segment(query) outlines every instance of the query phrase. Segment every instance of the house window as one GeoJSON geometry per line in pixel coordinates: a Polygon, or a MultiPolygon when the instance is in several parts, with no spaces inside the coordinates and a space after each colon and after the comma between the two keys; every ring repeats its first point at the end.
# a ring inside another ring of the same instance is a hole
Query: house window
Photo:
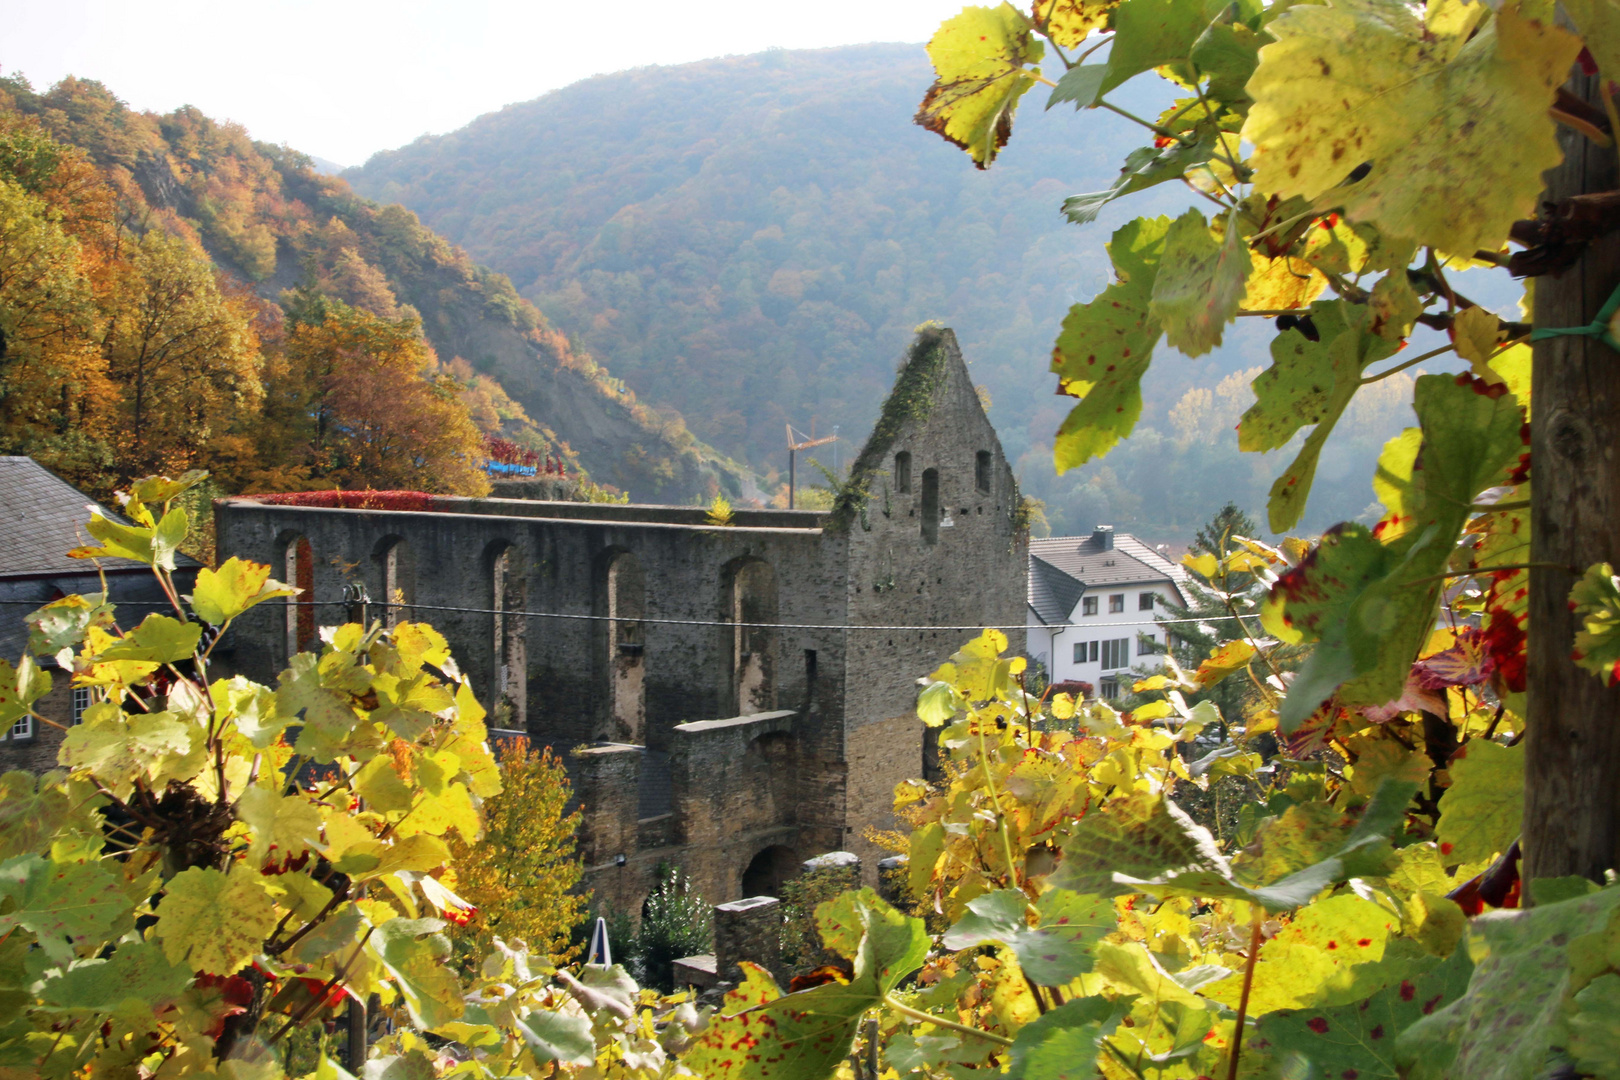
{"type": "Polygon", "coordinates": [[[34,732],[32,716],[23,716],[10,726],[9,733],[9,738],[13,740],[32,739],[34,732]]]}
{"type": "Polygon", "coordinates": [[[899,493],[909,493],[911,489],[911,456],[909,452],[902,451],[895,455],[894,464],[894,474],[895,490],[899,493]]]}
{"type": "Polygon", "coordinates": [[[1138,634],[1137,647],[1137,656],[1158,655],[1163,651],[1154,634],[1148,633],[1138,634]]]}
{"type": "Polygon", "coordinates": [[[1104,670],[1112,670],[1127,667],[1129,663],[1129,638],[1108,640],[1101,642],[1102,666],[1104,670]]]}
{"type": "Polygon", "coordinates": [[[1139,595],[1139,610],[1144,611],[1150,611],[1154,609],[1156,594],[1151,592],[1144,592],[1139,595]]]}
{"type": "Polygon", "coordinates": [[[1108,700],[1119,698],[1119,684],[1116,678],[1106,678],[1099,681],[1099,697],[1108,700]]]}
{"type": "Polygon", "coordinates": [[[1124,610],[1124,602],[1125,598],[1124,594],[1113,594],[1109,596],[1109,613],[1122,613],[1124,610]]]}
{"type": "Polygon", "coordinates": [[[1097,662],[1099,658],[1099,642],[1093,641],[1089,643],[1089,662],[1097,662]]]}
{"type": "Polygon", "coordinates": [[[1087,643],[1081,642],[1076,642],[1073,646],[1073,662],[1077,664],[1086,662],[1087,658],[1087,643]]]}
{"type": "Polygon", "coordinates": [[[987,493],[991,490],[991,479],[992,457],[991,453],[987,451],[979,451],[976,456],[975,471],[975,485],[978,492],[987,493]]]}
{"type": "Polygon", "coordinates": [[[1093,596],[1089,596],[1082,599],[1082,614],[1086,616],[1096,615],[1098,612],[1098,606],[1097,597],[1093,596]]]}
{"type": "Polygon", "coordinates": [[[84,713],[91,704],[91,689],[87,687],[75,687],[72,691],[71,714],[71,726],[82,725],[84,713]]]}

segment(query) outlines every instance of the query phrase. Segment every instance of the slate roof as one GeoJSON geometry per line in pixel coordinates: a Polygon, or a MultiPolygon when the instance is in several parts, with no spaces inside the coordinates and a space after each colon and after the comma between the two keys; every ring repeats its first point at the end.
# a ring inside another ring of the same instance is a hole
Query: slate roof
{"type": "Polygon", "coordinates": [[[1049,625],[1065,622],[1086,590],[1118,586],[1169,583],[1178,592],[1187,579],[1185,570],[1156,552],[1153,547],[1129,534],[1111,534],[1101,529],[1086,537],[1050,537],[1030,540],[1030,571],[1028,579],[1028,603],[1042,623],[1049,625]]]}
{"type": "MultiPolygon", "coordinates": [[[[98,504],[27,456],[0,456],[0,537],[0,577],[60,573],[95,573],[94,562],[69,558],[65,552],[92,541],[84,529],[93,505],[106,517],[119,521],[127,520],[98,504]]],[[[100,560],[104,568],[111,572],[149,569],[142,564],[128,559],[112,558],[100,560]]],[[[193,560],[177,555],[177,565],[198,566],[193,560]]]]}

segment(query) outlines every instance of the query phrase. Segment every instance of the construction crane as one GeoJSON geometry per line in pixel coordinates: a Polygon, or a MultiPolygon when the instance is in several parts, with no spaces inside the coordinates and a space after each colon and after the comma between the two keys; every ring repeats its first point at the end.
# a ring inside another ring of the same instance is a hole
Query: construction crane
{"type": "Polygon", "coordinates": [[[839,436],[835,434],[815,439],[813,432],[814,424],[812,422],[812,434],[806,438],[802,432],[798,434],[805,441],[795,441],[795,431],[790,424],[786,425],[788,447],[790,455],[789,509],[795,509],[796,469],[796,453],[799,451],[835,442],[839,436]]]}

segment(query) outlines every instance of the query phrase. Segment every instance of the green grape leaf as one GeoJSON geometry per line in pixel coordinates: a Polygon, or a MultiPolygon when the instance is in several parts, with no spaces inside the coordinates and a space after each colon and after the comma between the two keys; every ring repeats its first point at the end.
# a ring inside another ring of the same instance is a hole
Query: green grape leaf
{"type": "Polygon", "coordinates": [[[1009,1052],[1008,1080],[1075,1080],[1096,1075],[1095,1063],[1101,1050],[1101,1043],[1129,1013],[1132,998],[1111,1000],[1098,996],[1073,999],[1020,1028],[1009,1052]]]}
{"type": "Polygon", "coordinates": [[[1312,343],[1297,327],[1277,336],[1270,347],[1274,364],[1251,383],[1257,399],[1239,421],[1239,446],[1244,451],[1265,451],[1283,447],[1304,425],[1315,425],[1295,460],[1274,484],[1268,505],[1270,526],[1275,533],[1293,528],[1302,516],[1322,447],[1353,397],[1368,366],[1393,354],[1397,345],[1371,332],[1368,307],[1337,300],[1312,303],[1309,313],[1321,340],[1312,343]]]}
{"type": "Polygon", "coordinates": [[[1257,31],[1242,23],[1218,20],[1208,26],[1193,44],[1188,57],[1200,76],[1208,79],[1208,96],[1227,103],[1247,100],[1245,87],[1259,63],[1259,47],[1275,39],[1262,31],[1257,31]]]}
{"type": "Polygon", "coordinates": [[[189,529],[188,515],[183,508],[173,507],[165,513],[153,532],[151,543],[153,565],[171,572],[175,567],[175,556],[189,529]]]}
{"type": "Polygon", "coordinates": [[[933,877],[934,871],[945,849],[946,835],[942,824],[937,821],[928,821],[913,831],[910,838],[907,865],[911,891],[918,896],[927,896],[933,877]]]}
{"type": "Polygon", "coordinates": [[[449,942],[440,932],[445,925],[441,920],[393,918],[376,927],[367,943],[366,949],[384,966],[399,989],[413,1021],[420,1026],[430,1030],[461,1017],[465,1011],[461,988],[453,968],[446,965],[451,949],[449,942]]]}
{"type": "Polygon", "coordinates": [[[1048,99],[1047,109],[1064,102],[1074,102],[1076,109],[1095,107],[1103,80],[1107,77],[1108,71],[1106,63],[1074,65],[1059,80],[1048,99]]]}
{"type": "Polygon", "coordinates": [[[926,47],[937,77],[915,115],[915,122],[968,152],[977,168],[986,169],[1010,137],[1013,117],[1019,99],[1034,83],[1039,70],[1029,71],[1025,65],[1039,63],[1044,46],[1030,34],[1030,20],[1005,1],[997,7],[968,7],[941,25],[926,47]]]}
{"type": "MultiPolygon", "coordinates": [[[[1472,920],[1477,942],[1470,950],[1479,958],[1464,997],[1423,1017],[1399,1036],[1395,1055],[1405,1075],[1431,1080],[1445,1076],[1468,1077],[1472,1080],[1513,1080],[1542,1075],[1553,1047],[1563,1045],[1567,1030],[1565,1002],[1571,987],[1571,962],[1579,958],[1573,940],[1608,922],[1620,903],[1620,889],[1606,888],[1587,896],[1523,910],[1493,911],[1472,920]]],[[[1603,1020],[1612,1029],[1612,1013],[1603,1020]]]]}
{"type": "Polygon", "coordinates": [[[553,1061],[568,1065],[591,1065],[595,1062],[596,1048],[591,1021],[587,1016],[574,1015],[543,1009],[532,1010],[513,1022],[513,1026],[529,1048],[538,1064],[553,1061]]]}
{"type": "Polygon", "coordinates": [[[295,596],[300,590],[269,578],[270,566],[242,560],[233,556],[225,561],[217,571],[206,567],[199,569],[194,590],[189,599],[196,616],[213,625],[220,626],[234,619],[247,610],[267,600],[295,596]]]}
{"type": "Polygon", "coordinates": [[[133,903],[125,894],[118,879],[96,862],[60,862],[31,854],[17,856],[0,863],[0,908],[9,906],[0,916],[0,938],[19,926],[33,933],[40,947],[56,962],[72,960],[78,947],[98,945],[132,926],[133,903]]]}
{"type": "Polygon", "coordinates": [[[968,902],[968,912],[942,938],[945,948],[959,950],[986,942],[997,942],[1012,948],[1024,973],[1040,985],[1061,986],[1093,968],[1091,949],[1097,941],[1115,929],[1117,918],[1112,901],[1063,889],[1051,889],[1038,900],[1039,922],[1032,928],[1026,921],[1027,898],[1021,890],[999,890],[979,896],[968,902]]]}
{"type": "Polygon", "coordinates": [[[85,1010],[104,1012],[154,1011],[183,994],[193,982],[193,975],[187,967],[170,963],[156,944],[144,941],[126,942],[118,946],[110,958],[78,961],[60,976],[48,979],[40,989],[40,996],[46,1007],[66,1011],[85,1010]]]}
{"type": "Polygon", "coordinates": [[[1372,223],[1386,234],[1459,254],[1499,248],[1514,220],[1533,216],[1543,186],[1542,173],[1562,160],[1549,108],[1582,44],[1577,37],[1549,22],[1527,19],[1517,3],[1506,3],[1481,27],[1476,16],[1447,25],[1424,25],[1413,9],[1383,0],[1357,0],[1332,6],[1294,5],[1267,25],[1277,41],[1260,50],[1260,65],[1246,88],[1254,100],[1242,134],[1253,146],[1256,189],[1341,206],[1350,219],[1372,223]],[[1352,182],[1352,171],[1369,164],[1366,175],[1352,182]]]}
{"type": "MultiPolygon", "coordinates": [[[[280,684],[276,692],[276,712],[281,716],[290,718],[302,713],[303,725],[295,745],[299,753],[307,754],[317,763],[329,763],[351,748],[351,738],[356,736],[361,719],[345,695],[328,688],[321,677],[321,659],[309,653],[300,653],[292,658],[287,667],[278,677],[280,684]]],[[[358,734],[359,738],[374,738],[368,729],[358,734]]]]}
{"type": "Polygon", "coordinates": [[[881,993],[886,993],[925,962],[928,949],[928,935],[923,921],[896,911],[870,887],[844,893],[815,907],[815,923],[825,946],[854,961],[854,980],[858,982],[870,976],[876,980],[881,993]]]}
{"type": "Polygon", "coordinates": [[[151,613],[129,633],[95,655],[96,661],[123,660],[137,660],[171,663],[192,657],[203,629],[200,624],[181,621],[159,613],[151,613]]]}
{"type": "Polygon", "coordinates": [[[1473,968],[1467,949],[1457,949],[1444,961],[1431,957],[1416,958],[1406,973],[1361,1001],[1334,1007],[1276,1011],[1262,1017],[1257,1032],[1257,1048],[1299,1056],[1315,1067],[1315,1075],[1327,1077],[1354,1075],[1363,1080],[1398,1080],[1395,1056],[1397,1036],[1423,1017],[1460,999],[1466,991],[1473,968]]]}
{"type": "Polygon", "coordinates": [[[1382,276],[1372,289],[1369,306],[1374,315],[1371,325],[1372,332],[1387,340],[1398,341],[1405,339],[1411,332],[1417,318],[1423,312],[1423,302],[1412,286],[1405,271],[1392,271],[1382,276]]]}
{"type": "Polygon", "coordinates": [[[1172,223],[1165,237],[1160,267],[1154,281],[1149,308],[1150,317],[1162,325],[1166,342],[1191,358],[1205,354],[1221,343],[1225,325],[1235,318],[1251,266],[1248,249],[1237,229],[1230,222],[1223,240],[1217,242],[1202,212],[1191,208],[1172,223]]]}
{"type": "Polygon", "coordinates": [[[257,868],[263,864],[272,847],[278,860],[295,857],[312,847],[320,846],[322,820],[318,808],[300,795],[284,796],[269,788],[251,787],[242,794],[237,804],[237,816],[252,832],[252,841],[247,857],[248,865],[257,868]]]}
{"type": "Polygon", "coordinates": [[[51,690],[52,682],[50,674],[40,667],[31,655],[24,654],[15,668],[7,661],[0,659],[0,727],[9,728],[16,720],[30,712],[33,704],[51,690]]]}
{"type": "Polygon", "coordinates": [[[1140,383],[1162,330],[1148,312],[1170,222],[1167,218],[1136,219],[1115,232],[1107,248],[1118,279],[1089,303],[1071,307],[1054,348],[1051,370],[1059,375],[1059,391],[1082,399],[1065,420],[1057,436],[1053,457],[1059,474],[1105,453],[1132,430],[1142,410],[1140,383]]]}
{"type": "Polygon", "coordinates": [[[1382,705],[1400,698],[1413,662],[1430,634],[1441,593],[1442,575],[1470,518],[1470,506],[1480,492],[1506,479],[1506,468],[1518,460],[1524,441],[1523,409],[1505,387],[1468,376],[1435,375],[1418,378],[1413,396],[1422,432],[1420,447],[1414,450],[1410,434],[1392,440],[1381,459],[1375,487],[1389,509],[1374,533],[1353,524],[1330,529],[1314,551],[1275,583],[1262,610],[1262,623],[1291,642],[1312,638],[1320,642],[1300,669],[1278,714],[1283,731],[1292,731],[1337,690],[1341,705],[1382,705]]]}
{"type": "Polygon", "coordinates": [[[1207,10],[1204,0],[1124,0],[1113,13],[1114,40],[1107,64],[1108,72],[1099,89],[1099,97],[1137,75],[1153,69],[1187,61],[1193,48],[1223,4],[1213,5],[1215,11],[1207,10]]]}
{"type": "Polygon", "coordinates": [[[1488,859],[1506,850],[1520,834],[1523,803],[1525,750],[1522,744],[1510,747],[1476,737],[1454,752],[1449,768],[1451,783],[1439,801],[1440,817],[1436,832],[1443,858],[1449,864],[1470,863],[1488,859]]]}
{"type": "Polygon", "coordinates": [[[1576,634],[1574,655],[1578,666],[1601,677],[1607,686],[1613,684],[1620,669],[1620,576],[1615,575],[1609,562],[1590,566],[1571,590],[1569,601],[1582,627],[1576,634]]]}
{"type": "Polygon", "coordinates": [[[107,557],[127,558],[150,565],[154,563],[153,539],[154,529],[149,527],[128,526],[104,517],[101,513],[93,511],[90,521],[85,526],[90,535],[102,544],[98,547],[80,547],[68,552],[69,557],[89,559],[107,557]]]}
{"type": "Polygon", "coordinates": [[[274,744],[287,726],[290,718],[279,711],[275,692],[242,676],[234,676],[228,680],[216,680],[209,689],[219,716],[232,718],[238,732],[257,749],[264,749],[274,744]]]}
{"type": "MultiPolygon", "coordinates": [[[[1079,194],[1066,198],[1061,208],[1069,221],[1076,224],[1087,224],[1094,221],[1104,206],[1117,199],[1168,181],[1182,178],[1188,169],[1211,160],[1217,148],[1216,137],[1211,133],[1201,133],[1188,144],[1175,139],[1165,147],[1139,147],[1128,154],[1120,175],[1107,190],[1079,194]]],[[[1075,72],[1101,70],[1097,64],[1073,69],[1065,76],[1054,93],[1054,99],[1075,72]]]]}
{"type": "Polygon", "coordinates": [[[221,975],[232,975],[261,951],[277,922],[276,908],[258,873],[225,874],[211,868],[192,867],[168,881],[154,932],[170,964],[184,964],[194,972],[221,975]]]}
{"type": "Polygon", "coordinates": [[[850,1052],[862,1015],[882,998],[870,977],[847,984],[830,983],[784,996],[768,973],[752,963],[743,962],[744,982],[727,993],[721,1007],[682,1058],[683,1065],[706,1080],[824,1080],[850,1052]]]}
{"type": "Polygon", "coordinates": [[[187,779],[197,774],[206,760],[205,730],[170,711],[124,714],[112,703],[95,703],[84,713],[84,722],[68,730],[58,751],[58,761],[67,767],[86,769],[119,798],[127,798],[137,778],[147,781],[151,787],[161,790],[170,779],[187,779]]]}
{"type": "Polygon", "coordinates": [[[1564,8],[1581,33],[1586,46],[1604,77],[1611,80],[1620,75],[1620,10],[1609,0],[1564,0],[1564,8]]]}
{"type": "Polygon", "coordinates": [[[24,618],[30,628],[28,648],[37,655],[55,655],[63,649],[80,645],[91,626],[104,629],[112,625],[114,618],[114,606],[103,602],[103,593],[93,593],[82,595],[70,595],[39,608],[24,618]]]}
{"type": "Polygon", "coordinates": [[[1575,1010],[1568,1020],[1570,1036],[1568,1049],[1581,1073],[1604,1080],[1620,1079],[1620,1010],[1620,975],[1611,972],[1595,979],[1574,997],[1575,1010]]]}

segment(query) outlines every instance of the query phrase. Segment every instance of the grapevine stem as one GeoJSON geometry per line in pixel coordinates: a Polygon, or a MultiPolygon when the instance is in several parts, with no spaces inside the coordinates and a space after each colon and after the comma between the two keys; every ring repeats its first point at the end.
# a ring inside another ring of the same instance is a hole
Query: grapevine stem
{"type": "Polygon", "coordinates": [[[984,733],[982,719],[975,719],[982,767],[984,772],[986,785],[997,817],[999,832],[1006,861],[1009,884],[1015,887],[1019,886],[1016,864],[1014,860],[1005,816],[1003,812],[990,768],[989,758],[984,733]]]}
{"type": "Polygon", "coordinates": [[[1244,977],[1239,1006],[1237,1010],[1233,1041],[1227,1076],[1227,1080],[1236,1080],[1248,1005],[1250,998],[1254,971],[1261,943],[1263,910],[1256,904],[1253,911],[1250,947],[1246,961],[1244,977]]]}
{"type": "Polygon", "coordinates": [[[1300,307],[1302,308],[1241,310],[1234,313],[1238,317],[1272,317],[1303,313],[1309,313],[1309,307],[1300,307]]]}
{"type": "Polygon", "coordinates": [[[1424,361],[1454,350],[1454,345],[1448,344],[1422,354],[1373,376],[1365,377],[1360,381],[1360,385],[1368,385],[1384,379],[1424,361]]]}
{"type": "Polygon", "coordinates": [[[1005,1046],[1013,1046],[1013,1040],[999,1035],[953,1021],[915,1009],[905,1004],[889,993],[884,998],[884,1003],[892,1010],[915,1021],[929,1023],[945,1029],[973,1036],[1005,1046]]]}
{"type": "Polygon", "coordinates": [[[1187,139],[1159,125],[1137,116],[1103,99],[1098,98],[1096,105],[1107,109],[1158,134],[1163,137],[1172,138],[1184,145],[1192,145],[1187,139]]]}

